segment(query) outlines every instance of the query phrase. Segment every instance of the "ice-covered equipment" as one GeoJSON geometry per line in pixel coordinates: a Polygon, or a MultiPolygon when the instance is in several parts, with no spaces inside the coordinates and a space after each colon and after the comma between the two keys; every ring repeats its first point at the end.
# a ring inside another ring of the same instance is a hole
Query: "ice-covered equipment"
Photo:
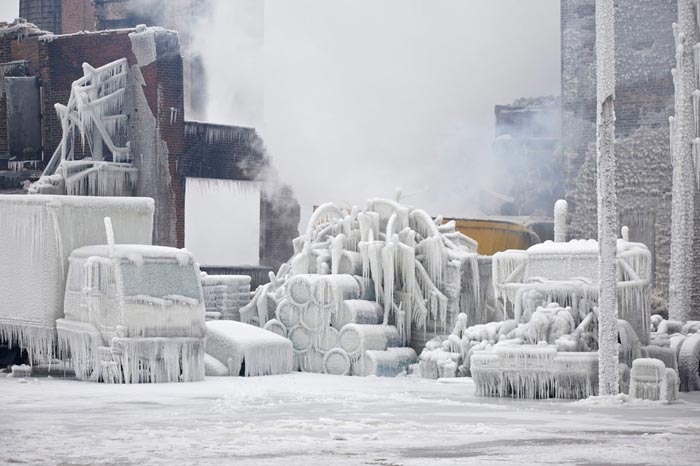
{"type": "MultiPolygon", "coordinates": [[[[456,231],[454,222],[442,223],[441,218],[433,219],[424,211],[387,199],[370,199],[364,211],[356,207],[344,210],[330,203],[322,205],[314,212],[304,235],[294,240],[295,254],[271,279],[271,283],[258,289],[250,304],[241,310],[241,320],[262,324],[275,318],[274,328],[292,341],[299,367],[303,370],[322,371],[326,367],[334,373],[348,373],[347,360],[351,366],[350,373],[365,374],[366,351],[384,351],[390,347],[402,346],[422,350],[425,342],[437,334],[449,333],[459,313],[463,312],[474,322],[484,322],[485,316],[480,301],[479,267],[475,241],[456,231]]],[[[377,367],[382,366],[381,355],[372,355],[377,367]]]]}
{"type": "Polygon", "coordinates": [[[250,287],[251,277],[242,275],[209,275],[202,272],[201,281],[207,315],[207,319],[215,320],[219,319],[240,321],[240,309],[248,304],[251,299],[250,287]]]}
{"type": "Polygon", "coordinates": [[[667,368],[663,361],[651,358],[639,358],[634,361],[630,375],[630,381],[629,394],[631,398],[635,398],[670,402],[677,398],[679,385],[679,380],[675,370],[667,368]]]}
{"type": "Polygon", "coordinates": [[[56,321],[59,344],[63,357],[69,357],[78,379],[119,383],[177,382],[198,381],[204,378],[204,362],[205,310],[198,266],[189,252],[182,249],[145,245],[113,244],[111,240],[108,245],[88,246],[76,249],[70,256],[65,294],[64,317],[56,321]]]}
{"type": "MultiPolygon", "coordinates": [[[[536,307],[555,302],[563,306],[570,306],[577,314],[585,314],[596,305],[598,297],[598,242],[594,240],[574,240],[567,242],[546,242],[532,246],[525,251],[513,250],[496,253],[493,257],[493,282],[496,298],[502,303],[504,315],[510,310],[517,321],[535,311],[536,307]]],[[[617,286],[619,317],[629,322],[633,327],[639,339],[645,344],[649,341],[649,330],[652,265],[651,255],[646,245],[618,239],[617,244],[618,281],[617,286]]]]}
{"type": "Polygon", "coordinates": [[[112,217],[115,241],[121,243],[150,245],[152,236],[154,203],[150,198],[110,198],[34,195],[0,195],[0,278],[0,339],[8,344],[16,344],[26,349],[32,363],[45,362],[53,357],[56,344],[56,320],[64,316],[64,299],[69,267],[69,256],[76,248],[106,243],[104,217],[112,217]]]}

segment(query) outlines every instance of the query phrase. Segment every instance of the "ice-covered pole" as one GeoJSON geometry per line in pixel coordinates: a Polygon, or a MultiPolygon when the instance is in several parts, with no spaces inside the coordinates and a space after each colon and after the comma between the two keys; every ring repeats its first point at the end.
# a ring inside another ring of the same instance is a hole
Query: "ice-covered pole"
{"type": "Polygon", "coordinates": [[[599,396],[610,396],[618,393],[617,304],[616,291],[616,257],[617,223],[615,182],[614,125],[615,62],[614,45],[614,11],[613,0],[596,0],[596,66],[597,88],[597,185],[598,205],[599,277],[600,284],[598,304],[599,310],[599,396]]]}
{"type": "Polygon", "coordinates": [[[697,137],[697,133],[693,102],[693,96],[698,86],[696,70],[694,45],[698,42],[697,21],[695,14],[695,8],[698,3],[693,0],[678,0],[678,23],[674,25],[674,33],[676,40],[676,68],[674,72],[675,96],[675,117],[672,129],[676,130],[673,138],[672,219],[669,300],[669,314],[671,319],[684,321],[690,319],[692,315],[691,299],[693,275],[693,257],[695,174],[693,155],[693,140],[697,137]]]}
{"type": "Polygon", "coordinates": [[[566,220],[568,207],[567,200],[560,199],[555,202],[554,208],[554,242],[566,242],[566,220]]]}

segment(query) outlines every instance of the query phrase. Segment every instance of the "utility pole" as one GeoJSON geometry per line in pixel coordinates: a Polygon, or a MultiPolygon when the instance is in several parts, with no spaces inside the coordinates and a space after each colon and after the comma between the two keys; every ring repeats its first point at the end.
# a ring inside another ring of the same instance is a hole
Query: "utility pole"
{"type": "Polygon", "coordinates": [[[694,205],[697,160],[700,141],[695,113],[698,109],[700,98],[696,73],[696,63],[698,59],[698,28],[696,16],[697,0],[678,0],[678,23],[673,25],[674,34],[676,42],[676,67],[673,71],[675,90],[675,118],[671,118],[671,143],[673,170],[672,199],[672,217],[669,304],[669,318],[685,321],[694,319],[691,299],[694,269],[693,271],[694,205]]]}
{"type": "Polygon", "coordinates": [[[614,150],[615,128],[614,98],[615,90],[614,15],[613,0],[596,0],[595,12],[596,24],[596,67],[597,89],[597,190],[599,261],[599,282],[598,311],[599,339],[599,396],[617,395],[619,389],[618,380],[617,294],[616,254],[617,250],[617,201],[615,187],[615,157],[614,150]]]}

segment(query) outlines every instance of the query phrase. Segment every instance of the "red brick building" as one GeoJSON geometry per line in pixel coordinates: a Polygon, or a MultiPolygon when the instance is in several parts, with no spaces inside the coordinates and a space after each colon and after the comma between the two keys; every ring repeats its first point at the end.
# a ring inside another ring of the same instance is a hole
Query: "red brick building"
{"type": "Polygon", "coordinates": [[[59,34],[68,34],[83,31],[91,31],[95,29],[96,19],[95,6],[93,0],[20,0],[20,17],[24,18],[41,29],[59,34]]]}

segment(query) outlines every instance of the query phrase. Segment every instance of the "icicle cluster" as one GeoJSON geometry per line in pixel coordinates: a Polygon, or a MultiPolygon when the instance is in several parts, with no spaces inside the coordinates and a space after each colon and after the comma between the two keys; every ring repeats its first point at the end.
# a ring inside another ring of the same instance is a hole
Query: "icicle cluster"
{"type": "MultiPolygon", "coordinates": [[[[598,302],[598,243],[594,240],[574,240],[564,243],[545,242],[531,247],[525,251],[507,251],[496,253],[493,257],[493,280],[496,299],[502,303],[504,315],[512,315],[516,320],[529,315],[539,306],[554,302],[571,307],[577,312],[587,314],[598,302]]],[[[652,260],[650,252],[644,244],[617,239],[617,305],[620,317],[632,324],[640,339],[646,344],[649,337],[649,327],[652,269],[652,260]]]]}
{"type": "Polygon", "coordinates": [[[426,212],[386,199],[371,199],[363,211],[355,207],[345,212],[331,203],[320,206],[310,220],[305,234],[294,241],[295,254],[270,284],[258,289],[250,305],[240,312],[248,322],[268,323],[266,327],[290,338],[298,355],[298,365],[304,370],[362,374],[378,372],[386,374],[415,361],[415,354],[405,351],[367,356],[367,351],[384,351],[396,346],[423,347],[427,333],[448,334],[460,312],[466,313],[476,321],[484,316],[481,304],[481,290],[476,242],[456,231],[453,221],[447,224],[432,219],[426,212]],[[397,363],[398,353],[403,359],[397,363]]]}

